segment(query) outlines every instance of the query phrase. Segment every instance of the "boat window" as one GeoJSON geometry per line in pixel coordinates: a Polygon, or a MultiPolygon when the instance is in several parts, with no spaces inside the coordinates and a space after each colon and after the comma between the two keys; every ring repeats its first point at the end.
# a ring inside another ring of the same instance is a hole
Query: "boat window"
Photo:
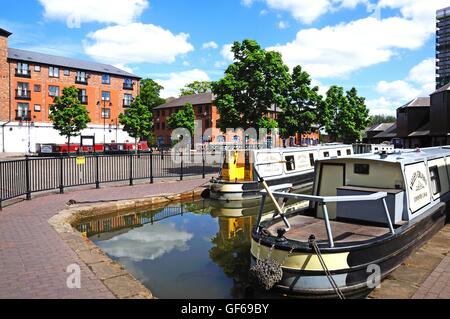
{"type": "Polygon", "coordinates": [[[312,153],[309,154],[310,161],[310,165],[313,167],[315,163],[314,158],[314,154],[312,153]]]}
{"type": "Polygon", "coordinates": [[[360,174],[369,175],[369,164],[354,164],[354,173],[356,174],[360,174]]]}
{"type": "Polygon", "coordinates": [[[329,152],[324,152],[324,157],[329,157],[329,152]]]}
{"type": "Polygon", "coordinates": [[[286,169],[287,171],[291,171],[295,170],[295,165],[294,156],[287,156],[285,157],[286,163],[286,169]]]}
{"type": "Polygon", "coordinates": [[[341,150],[338,150],[337,152],[337,156],[341,156],[342,155],[341,150]]]}
{"type": "Polygon", "coordinates": [[[351,150],[349,149],[347,149],[346,152],[347,155],[351,155],[351,150]]]}
{"type": "Polygon", "coordinates": [[[441,188],[439,174],[438,167],[436,166],[432,166],[434,167],[430,167],[429,172],[430,170],[430,176],[433,193],[433,195],[435,195],[441,192],[441,188]]]}

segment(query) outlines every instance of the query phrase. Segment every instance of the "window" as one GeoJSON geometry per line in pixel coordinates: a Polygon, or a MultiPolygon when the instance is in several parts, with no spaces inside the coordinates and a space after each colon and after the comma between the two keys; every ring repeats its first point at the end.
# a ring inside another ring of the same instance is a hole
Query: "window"
{"type": "Polygon", "coordinates": [[[110,84],[110,75],[108,74],[103,74],[102,77],[102,84],[110,84]]]}
{"type": "Polygon", "coordinates": [[[50,66],[49,69],[49,77],[53,77],[58,78],[59,76],[59,69],[58,67],[54,67],[50,66]]]}
{"type": "Polygon", "coordinates": [[[29,88],[29,84],[27,83],[22,82],[18,82],[17,85],[17,97],[29,98],[30,96],[29,88]]]}
{"type": "Polygon", "coordinates": [[[369,164],[354,164],[354,173],[357,174],[369,175],[370,168],[369,164]]]}
{"type": "Polygon", "coordinates": [[[109,119],[110,117],[110,109],[108,108],[102,108],[101,117],[104,119],[109,119]]]}
{"type": "Polygon", "coordinates": [[[126,89],[133,89],[133,84],[132,79],[129,78],[125,78],[124,81],[123,88],[126,89]]]}
{"type": "Polygon", "coordinates": [[[41,110],[41,105],[37,104],[35,104],[34,107],[34,111],[36,112],[40,112],[41,110]]]}
{"type": "Polygon", "coordinates": [[[79,92],[79,99],[80,103],[84,104],[88,104],[88,100],[87,93],[86,89],[80,89],[79,92]]]}
{"type": "Polygon", "coordinates": [[[49,96],[54,96],[52,97],[59,96],[59,87],[57,86],[49,86],[48,91],[49,89],[49,96]]]}
{"type": "Polygon", "coordinates": [[[324,152],[324,157],[329,157],[329,152],[324,152]]]}
{"type": "Polygon", "coordinates": [[[158,123],[155,124],[155,129],[158,130],[160,129],[160,124],[158,123]]]}
{"type": "Polygon", "coordinates": [[[309,154],[310,162],[310,166],[313,167],[314,167],[315,162],[314,158],[314,154],[312,153],[309,154]]]}
{"type": "Polygon", "coordinates": [[[347,149],[346,152],[347,155],[351,155],[351,150],[349,149],[347,149]]]}
{"type": "Polygon", "coordinates": [[[337,156],[341,156],[342,154],[341,150],[338,150],[337,152],[337,156]]]}
{"type": "Polygon", "coordinates": [[[129,106],[130,106],[133,100],[133,96],[130,94],[124,94],[124,106],[128,107],[129,106]]]}
{"type": "Polygon", "coordinates": [[[18,103],[17,106],[16,115],[16,119],[19,120],[23,120],[29,118],[29,104],[27,103],[18,103]]]}
{"type": "Polygon", "coordinates": [[[110,101],[110,92],[108,91],[102,91],[102,100],[105,101],[110,101]]]}
{"type": "Polygon", "coordinates": [[[295,169],[295,163],[294,156],[287,156],[285,157],[286,163],[286,170],[289,171],[294,171],[295,169]]]}
{"type": "Polygon", "coordinates": [[[30,73],[29,69],[29,65],[27,63],[19,62],[17,64],[16,74],[19,75],[23,75],[28,76],[30,73]]]}
{"type": "Polygon", "coordinates": [[[429,168],[430,174],[431,183],[433,194],[434,195],[435,195],[441,192],[441,188],[439,174],[438,167],[436,166],[434,166],[429,168]]]}
{"type": "Polygon", "coordinates": [[[41,69],[40,65],[35,65],[34,68],[35,73],[36,72],[40,72],[41,70],[41,69]]]}
{"type": "Polygon", "coordinates": [[[161,110],[161,116],[165,116],[165,110],[161,110]]]}
{"type": "Polygon", "coordinates": [[[162,121],[161,126],[162,130],[165,130],[165,123],[163,122],[162,121]]]}
{"type": "Polygon", "coordinates": [[[83,71],[77,71],[76,79],[76,83],[85,84],[87,83],[87,73],[83,71]]]}
{"type": "Polygon", "coordinates": [[[35,84],[34,87],[34,92],[41,92],[41,85],[37,84],[35,84]]]}
{"type": "Polygon", "coordinates": [[[70,70],[68,69],[64,69],[64,76],[70,76],[70,70]]]}

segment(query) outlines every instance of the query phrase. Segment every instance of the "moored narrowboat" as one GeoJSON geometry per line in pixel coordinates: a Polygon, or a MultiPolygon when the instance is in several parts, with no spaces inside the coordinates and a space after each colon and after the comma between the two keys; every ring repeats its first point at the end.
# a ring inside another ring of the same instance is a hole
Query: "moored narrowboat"
{"type": "Polygon", "coordinates": [[[267,196],[278,202],[280,198],[292,198],[311,201],[308,208],[295,211],[284,212],[282,207],[277,206],[277,214],[268,218],[260,215],[252,234],[251,254],[253,266],[251,272],[263,281],[269,277],[263,272],[272,267],[272,273],[278,274],[266,287],[281,290],[288,294],[304,297],[344,298],[365,296],[384,278],[404,261],[413,251],[417,249],[444,226],[447,206],[450,196],[449,178],[450,172],[450,147],[438,147],[419,150],[397,151],[391,154],[365,155],[317,161],[312,195],[293,194],[281,191],[272,191],[267,185],[262,197],[267,196]]]}

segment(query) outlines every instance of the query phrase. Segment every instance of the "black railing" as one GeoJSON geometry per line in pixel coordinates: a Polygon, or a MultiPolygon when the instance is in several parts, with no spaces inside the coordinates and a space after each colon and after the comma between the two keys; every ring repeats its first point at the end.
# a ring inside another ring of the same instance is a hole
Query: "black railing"
{"type": "Polygon", "coordinates": [[[80,77],[76,76],[78,77],[75,77],[75,83],[78,84],[87,85],[88,83],[88,82],[87,78],[80,77]]]}
{"type": "Polygon", "coordinates": [[[133,90],[133,84],[131,83],[124,83],[123,85],[123,89],[128,90],[133,90]]]}
{"type": "Polygon", "coordinates": [[[16,99],[26,100],[30,100],[31,98],[31,92],[30,90],[20,89],[16,89],[16,99]]]}
{"type": "Polygon", "coordinates": [[[31,78],[31,74],[30,69],[17,69],[16,67],[15,71],[15,75],[16,77],[31,78]]]}
{"type": "Polygon", "coordinates": [[[214,157],[214,161],[206,163],[205,158],[208,158],[208,154],[197,153],[188,155],[181,153],[174,154],[162,152],[146,152],[148,153],[117,155],[91,155],[80,157],[71,156],[49,157],[44,158],[36,157],[26,157],[25,159],[0,162],[0,210],[3,201],[22,196],[31,199],[31,194],[44,191],[57,190],[62,194],[66,188],[87,185],[94,185],[99,189],[101,184],[116,182],[127,182],[131,185],[138,180],[148,180],[149,183],[153,183],[154,179],[171,178],[182,180],[187,176],[198,176],[205,179],[206,174],[216,174],[219,170],[221,157],[214,157]]]}
{"type": "Polygon", "coordinates": [[[17,121],[30,121],[31,119],[31,111],[29,110],[22,109],[20,110],[16,110],[15,113],[16,114],[15,119],[17,121]]]}

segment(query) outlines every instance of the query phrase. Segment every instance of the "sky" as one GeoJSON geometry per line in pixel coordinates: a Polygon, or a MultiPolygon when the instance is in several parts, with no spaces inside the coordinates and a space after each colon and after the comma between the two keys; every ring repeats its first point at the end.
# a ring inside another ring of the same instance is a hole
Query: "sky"
{"type": "Polygon", "coordinates": [[[257,40],[264,49],[280,51],[285,62],[291,69],[299,64],[309,73],[323,95],[331,85],[339,85],[349,89],[354,86],[365,99],[372,114],[395,114],[396,109],[415,97],[429,95],[435,89],[435,10],[450,6],[450,0],[216,0],[31,0],[13,1],[1,0],[0,27],[13,33],[9,40],[10,47],[101,62],[114,65],[144,78],[152,78],[164,86],[162,97],[178,96],[181,87],[196,80],[219,80],[233,59],[230,49],[232,42],[250,39],[257,40]]]}

